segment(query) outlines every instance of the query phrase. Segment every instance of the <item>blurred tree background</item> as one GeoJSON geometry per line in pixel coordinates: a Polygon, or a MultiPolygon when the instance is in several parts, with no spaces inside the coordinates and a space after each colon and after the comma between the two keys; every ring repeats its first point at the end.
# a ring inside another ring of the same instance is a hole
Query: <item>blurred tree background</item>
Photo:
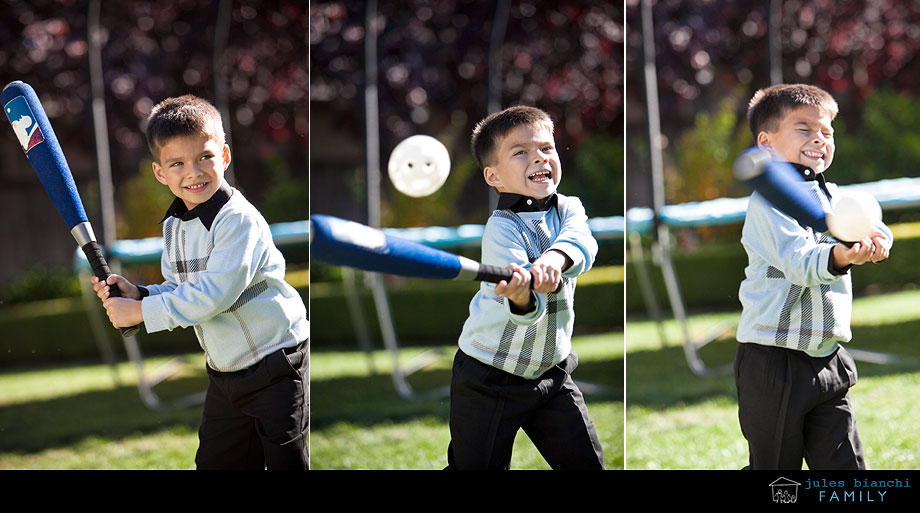
{"type": "MultiPolygon", "coordinates": [[[[232,182],[260,209],[270,223],[308,218],[308,5],[304,0],[178,0],[150,1],[129,0],[118,2],[102,2],[99,13],[102,75],[117,217],[117,239],[160,236],[159,218],[171,200],[168,190],[153,179],[144,136],[146,117],[153,105],[166,97],[189,93],[206,98],[225,112],[224,124],[233,153],[232,182]]],[[[66,155],[98,237],[102,234],[90,77],[89,8],[92,2],[72,0],[0,0],[0,72],[4,84],[19,79],[31,84],[42,101],[66,155]]],[[[30,269],[48,278],[26,277],[20,281],[57,283],[58,268],[70,268],[75,246],[41,188],[10,130],[0,140],[0,206],[4,218],[18,220],[1,228],[3,240],[11,241],[0,260],[0,301],[7,284],[30,269]]],[[[13,296],[21,295],[22,284],[9,287],[13,296]]]]}
{"type": "MultiPolygon", "coordinates": [[[[376,13],[380,143],[384,226],[457,225],[463,223],[484,223],[489,213],[489,190],[472,161],[468,143],[473,126],[488,113],[489,42],[500,3],[463,0],[412,0],[404,2],[380,2],[376,13]],[[408,198],[394,189],[385,174],[388,155],[401,140],[416,133],[434,136],[447,146],[451,156],[451,173],[445,186],[427,198],[408,198]]],[[[500,52],[501,108],[517,104],[533,105],[548,111],[556,125],[555,136],[563,167],[562,193],[581,197],[590,216],[609,216],[623,213],[623,43],[622,4],[606,1],[511,1],[500,52]]],[[[365,148],[364,54],[366,5],[364,1],[312,2],[310,29],[311,71],[311,166],[312,212],[331,214],[362,221],[367,219],[365,148]]]]}
{"type": "MultiPolygon", "coordinates": [[[[920,3],[894,0],[833,2],[828,0],[755,1],[751,0],[660,0],[652,2],[657,73],[665,165],[666,203],[675,203],[744,195],[749,191],[732,183],[729,166],[736,154],[754,143],[745,118],[747,102],[756,90],[770,85],[769,17],[771,5],[779,9],[781,22],[779,26],[782,78],[785,83],[805,82],[828,90],[837,100],[841,111],[835,121],[837,156],[827,175],[832,182],[845,184],[916,175],[920,159],[920,132],[916,128],[920,103],[915,92],[920,84],[920,3]]],[[[626,0],[626,154],[627,208],[651,205],[646,105],[642,68],[644,64],[639,0],[626,0]]],[[[892,212],[892,220],[916,218],[916,212],[892,212]]]]}

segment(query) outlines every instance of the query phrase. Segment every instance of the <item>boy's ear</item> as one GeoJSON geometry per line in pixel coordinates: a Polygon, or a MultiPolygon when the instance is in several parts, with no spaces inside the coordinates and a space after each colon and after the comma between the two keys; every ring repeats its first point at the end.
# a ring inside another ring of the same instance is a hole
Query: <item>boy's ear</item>
{"type": "Polygon", "coordinates": [[[502,184],[500,179],[495,171],[490,167],[484,167],[483,172],[484,178],[487,184],[493,187],[500,187],[502,184]]]}
{"type": "Polygon", "coordinates": [[[167,185],[167,181],[163,172],[163,168],[156,161],[152,161],[152,166],[153,172],[157,180],[162,184],[167,185]]]}
{"type": "Polygon", "coordinates": [[[224,172],[229,167],[231,160],[231,153],[229,145],[225,144],[222,151],[222,157],[224,164],[224,172]]]}
{"type": "Polygon", "coordinates": [[[771,143],[769,134],[765,131],[760,131],[757,137],[757,146],[763,149],[771,148],[771,143]]]}

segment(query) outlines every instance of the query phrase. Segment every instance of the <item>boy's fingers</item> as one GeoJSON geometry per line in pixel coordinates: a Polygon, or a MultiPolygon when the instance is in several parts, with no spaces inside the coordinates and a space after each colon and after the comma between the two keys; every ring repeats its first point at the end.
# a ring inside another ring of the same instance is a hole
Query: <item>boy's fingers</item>
{"type": "Polygon", "coordinates": [[[537,288],[543,284],[545,277],[542,267],[531,268],[531,276],[534,288],[537,288]]]}

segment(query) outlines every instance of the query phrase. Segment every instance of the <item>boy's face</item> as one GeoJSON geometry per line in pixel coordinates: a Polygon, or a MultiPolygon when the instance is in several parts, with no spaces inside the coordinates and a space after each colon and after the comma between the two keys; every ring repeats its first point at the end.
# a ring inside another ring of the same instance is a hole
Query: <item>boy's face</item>
{"type": "Polygon", "coordinates": [[[218,189],[222,183],[224,173],[230,162],[230,149],[225,143],[222,147],[216,140],[206,136],[186,136],[169,139],[160,149],[158,161],[153,161],[153,170],[157,180],[166,185],[175,196],[181,199],[189,210],[207,201],[218,189]]]}
{"type": "Polygon", "coordinates": [[[816,107],[807,106],[791,110],[780,122],[776,132],[763,131],[758,134],[758,145],[771,151],[775,154],[792,163],[797,163],[810,167],[817,173],[822,173],[831,165],[835,148],[830,115],[825,111],[816,107]]]}
{"type": "Polygon", "coordinates": [[[493,159],[494,163],[484,169],[484,178],[489,185],[494,187],[500,192],[507,192],[542,199],[554,194],[561,179],[561,165],[555,150],[554,139],[550,128],[542,125],[529,126],[523,125],[515,128],[500,140],[493,159]]]}

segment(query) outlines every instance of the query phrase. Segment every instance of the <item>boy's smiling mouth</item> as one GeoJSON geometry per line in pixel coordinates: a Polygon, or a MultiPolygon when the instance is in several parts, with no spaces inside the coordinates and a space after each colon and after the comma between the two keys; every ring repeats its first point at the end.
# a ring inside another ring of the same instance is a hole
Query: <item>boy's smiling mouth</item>
{"type": "Polygon", "coordinates": [[[824,160],[825,156],[825,153],[820,151],[814,150],[803,150],[803,154],[807,157],[814,160],[824,160]]]}
{"type": "Polygon", "coordinates": [[[204,190],[211,182],[200,182],[195,184],[184,186],[185,189],[191,192],[200,192],[204,190]]]}
{"type": "Polygon", "coordinates": [[[534,182],[543,183],[552,180],[552,174],[551,170],[540,170],[528,176],[528,179],[534,182]]]}

